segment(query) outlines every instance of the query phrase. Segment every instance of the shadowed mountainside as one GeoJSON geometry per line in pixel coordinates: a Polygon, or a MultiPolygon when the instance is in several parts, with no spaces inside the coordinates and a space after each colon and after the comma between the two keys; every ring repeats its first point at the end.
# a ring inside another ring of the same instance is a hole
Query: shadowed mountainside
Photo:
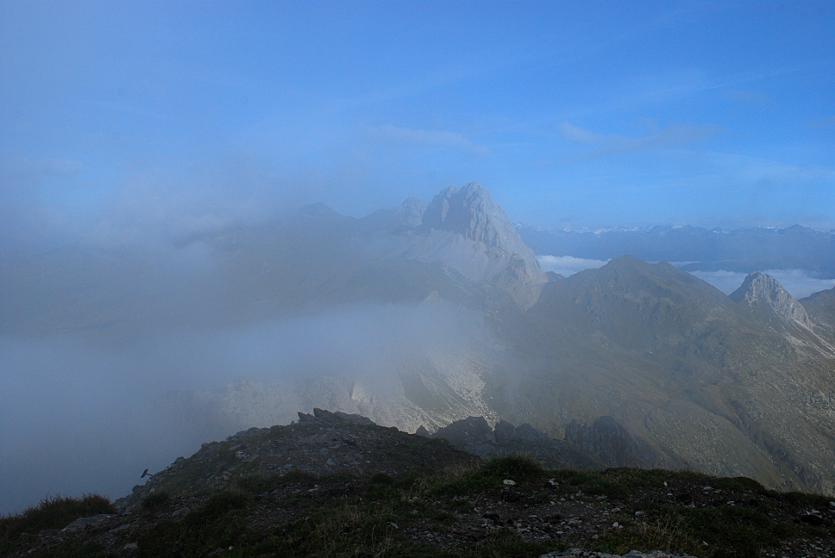
{"type": "MultiPolygon", "coordinates": [[[[826,464],[832,452],[835,435],[831,406],[810,399],[830,389],[834,362],[826,343],[805,325],[782,313],[769,313],[779,326],[743,302],[736,302],[708,284],[668,264],[647,264],[631,258],[620,258],[599,269],[586,271],[548,285],[535,306],[504,325],[502,337],[512,339],[515,350],[529,358],[530,366],[493,391],[495,410],[510,421],[529,422],[540,428],[569,422],[561,416],[587,422],[609,414],[634,436],[652,445],[664,466],[684,466],[717,474],[744,474],[776,486],[802,486],[825,492],[833,492],[833,477],[826,464]]],[[[782,302],[795,310],[800,304],[788,298],[782,302]]]]}

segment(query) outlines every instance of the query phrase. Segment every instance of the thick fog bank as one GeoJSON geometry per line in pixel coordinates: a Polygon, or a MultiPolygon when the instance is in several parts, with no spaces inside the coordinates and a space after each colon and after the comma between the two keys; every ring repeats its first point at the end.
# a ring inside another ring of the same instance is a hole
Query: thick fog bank
{"type": "Polygon", "coordinates": [[[105,331],[34,337],[0,336],[0,494],[0,514],[17,511],[49,495],[76,495],[95,491],[115,498],[128,492],[144,468],[160,470],[178,456],[191,454],[203,442],[228,435],[239,429],[289,419],[313,400],[293,390],[303,378],[355,379],[373,388],[372,396],[384,397],[396,389],[398,367],[424,353],[450,351],[466,342],[480,326],[474,317],[445,305],[428,303],[416,305],[353,305],[311,315],[204,330],[159,327],[157,332],[131,337],[112,336],[105,331]],[[277,402],[273,414],[255,416],[243,414],[224,398],[229,390],[242,383],[257,382],[286,396],[282,409],[277,402]],[[225,408],[217,407],[220,400],[230,404],[225,408]]]}

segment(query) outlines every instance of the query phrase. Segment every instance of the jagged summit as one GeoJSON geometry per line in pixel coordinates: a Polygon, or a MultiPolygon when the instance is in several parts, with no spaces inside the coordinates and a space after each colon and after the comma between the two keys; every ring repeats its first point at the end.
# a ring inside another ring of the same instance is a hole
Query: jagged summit
{"type": "Polygon", "coordinates": [[[734,300],[745,304],[756,309],[768,309],[784,319],[811,329],[812,323],[806,310],[773,276],[760,272],[755,272],[748,275],[740,287],[729,296],[734,300]]]}
{"type": "Polygon", "coordinates": [[[421,225],[426,207],[425,202],[417,198],[409,197],[403,201],[398,210],[398,215],[403,225],[411,227],[417,227],[421,225]]]}
{"type": "Polygon", "coordinates": [[[470,417],[450,423],[431,434],[424,430],[420,435],[446,440],[454,447],[483,458],[516,455],[527,455],[550,467],[566,467],[574,469],[585,469],[602,468],[609,463],[584,453],[567,441],[555,439],[527,423],[516,426],[504,420],[499,420],[493,428],[484,417],[470,417]]]}
{"type": "Polygon", "coordinates": [[[435,196],[423,213],[421,226],[416,229],[423,240],[414,246],[410,255],[416,258],[441,262],[472,280],[490,283],[509,293],[514,300],[523,307],[528,307],[538,299],[541,286],[547,282],[547,278],[540,268],[534,252],[525,244],[503,210],[492,198],[487,190],[474,182],[461,187],[449,187],[435,196]]]}
{"type": "Polygon", "coordinates": [[[503,251],[510,254],[533,255],[532,251],[523,242],[503,210],[492,198],[487,190],[478,184],[470,183],[462,187],[449,187],[435,196],[423,214],[423,226],[427,228],[446,230],[458,233],[471,240],[483,243],[489,247],[503,251]]]}

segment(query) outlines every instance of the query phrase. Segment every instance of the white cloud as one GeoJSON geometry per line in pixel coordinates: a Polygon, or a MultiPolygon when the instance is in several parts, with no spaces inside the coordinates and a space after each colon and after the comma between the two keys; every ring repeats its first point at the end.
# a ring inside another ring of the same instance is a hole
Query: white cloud
{"type": "Polygon", "coordinates": [[[835,180],[835,169],[829,167],[809,165],[797,165],[765,158],[728,153],[716,152],[710,152],[706,154],[708,161],[717,169],[717,173],[721,176],[732,176],[743,182],[752,183],[767,181],[772,181],[790,185],[797,185],[810,182],[835,180]]]}
{"type": "Polygon", "coordinates": [[[663,149],[682,146],[703,140],[719,132],[719,128],[712,126],[678,125],[654,129],[644,135],[630,136],[615,134],[602,134],[567,122],[560,125],[560,132],[563,137],[571,142],[588,145],[592,147],[587,156],[600,156],[655,149],[663,149]]]}
{"type": "Polygon", "coordinates": [[[370,129],[373,135],[382,139],[433,146],[451,148],[468,151],[477,155],[485,155],[490,152],[487,147],[474,142],[461,133],[447,130],[410,128],[391,125],[384,125],[370,129]]]}
{"type": "Polygon", "coordinates": [[[835,116],[831,116],[827,117],[821,118],[811,124],[813,127],[822,128],[835,127],[835,116]]]}
{"type": "Polygon", "coordinates": [[[560,132],[565,139],[579,143],[594,144],[604,140],[606,137],[586,129],[567,122],[560,125],[560,132]]]}

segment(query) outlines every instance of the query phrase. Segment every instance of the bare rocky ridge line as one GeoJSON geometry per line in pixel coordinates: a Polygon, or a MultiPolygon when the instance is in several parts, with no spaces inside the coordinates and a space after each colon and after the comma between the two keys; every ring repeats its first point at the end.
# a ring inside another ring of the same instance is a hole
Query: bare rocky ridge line
{"type": "Polygon", "coordinates": [[[178,459],[143,485],[135,487],[131,495],[118,501],[117,505],[123,509],[132,509],[150,494],[160,490],[172,495],[205,493],[230,489],[238,482],[250,478],[278,476],[294,472],[320,476],[343,474],[362,476],[382,474],[391,476],[430,471],[442,466],[468,466],[478,462],[474,456],[437,441],[418,437],[390,428],[381,427],[362,415],[316,409],[310,414],[298,412],[298,421],[288,425],[249,429],[238,433],[221,442],[206,443],[191,457],[178,459]]]}

